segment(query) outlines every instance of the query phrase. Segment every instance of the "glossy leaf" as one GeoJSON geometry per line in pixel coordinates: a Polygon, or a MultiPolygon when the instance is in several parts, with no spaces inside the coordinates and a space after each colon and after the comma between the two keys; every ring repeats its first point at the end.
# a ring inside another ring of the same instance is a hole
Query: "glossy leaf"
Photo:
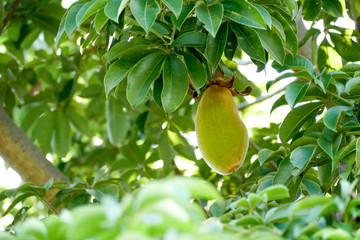
{"type": "Polygon", "coordinates": [[[285,58],[285,52],[283,43],[278,34],[273,30],[268,29],[266,30],[262,30],[258,29],[257,32],[259,35],[262,45],[266,50],[278,63],[283,64],[284,64],[285,58]]]}
{"type": "Polygon", "coordinates": [[[329,72],[333,70],[337,70],[341,69],[342,65],[342,61],[341,57],[335,50],[327,41],[325,38],[322,43],[320,45],[318,49],[317,58],[317,62],[319,69],[320,72],[324,70],[324,68],[327,68],[326,72],[329,72]]]}
{"type": "Polygon", "coordinates": [[[286,71],[284,70],[291,69],[296,69],[306,71],[310,73],[311,75],[315,76],[315,73],[314,68],[311,62],[306,58],[300,55],[296,55],[296,57],[294,57],[290,54],[287,54],[283,65],[282,66],[276,62],[273,62],[272,67],[276,69],[279,72],[286,71]]]}
{"type": "Polygon", "coordinates": [[[127,6],[130,0],[109,0],[107,4],[106,5],[104,10],[107,17],[116,22],[118,22],[119,17],[121,13],[127,6]]]}
{"type": "Polygon", "coordinates": [[[183,1],[181,0],[162,0],[163,3],[174,13],[176,17],[179,17],[180,14],[182,9],[182,5],[183,1]]]}
{"type": "Polygon", "coordinates": [[[296,15],[297,17],[298,11],[298,6],[296,0],[286,0],[284,1],[288,8],[290,12],[290,14],[292,17],[292,19],[295,19],[296,15]]]}
{"type": "Polygon", "coordinates": [[[359,61],[360,59],[360,45],[349,37],[342,35],[334,33],[330,33],[331,40],[334,44],[334,47],[338,54],[343,58],[349,61],[354,61],[352,62],[359,61]]]}
{"type": "Polygon", "coordinates": [[[71,7],[67,14],[65,22],[65,30],[68,36],[69,38],[71,34],[76,27],[77,26],[76,21],[76,16],[77,14],[84,4],[79,4],[77,5],[73,5],[75,6],[71,7]]]}
{"type": "Polygon", "coordinates": [[[151,53],[153,52],[151,51],[136,51],[134,52],[130,52],[126,54],[112,64],[106,73],[104,79],[105,90],[105,94],[108,95],[110,91],[120,83],[127,75],[132,68],[142,59],[151,53]]]}
{"type": "Polygon", "coordinates": [[[280,127],[279,136],[282,142],[284,143],[291,139],[299,130],[306,121],[314,116],[323,105],[323,103],[319,102],[312,102],[314,103],[309,103],[298,107],[293,109],[285,118],[283,122],[280,127]]]}
{"type": "Polygon", "coordinates": [[[322,1],[318,0],[304,0],[304,2],[302,12],[303,19],[309,21],[313,21],[319,14],[321,10],[322,5],[322,1]]]}
{"type": "Polygon", "coordinates": [[[185,62],[191,81],[192,85],[194,86],[195,90],[199,91],[206,83],[206,72],[204,67],[200,61],[197,58],[190,54],[186,53],[182,53],[184,57],[185,62]]]}
{"type": "Polygon", "coordinates": [[[207,38],[206,34],[198,32],[186,32],[176,38],[172,44],[172,46],[176,46],[193,47],[201,47],[206,45],[206,42],[207,38]]]}
{"type": "MultiPolygon", "coordinates": [[[[290,52],[293,56],[294,57],[296,57],[298,48],[298,42],[296,34],[290,25],[287,21],[280,13],[276,12],[275,11],[274,16],[281,24],[284,30],[284,31],[286,42],[285,46],[290,52]]],[[[297,12],[297,8],[296,6],[296,10],[297,12]]]]}
{"type": "Polygon", "coordinates": [[[275,79],[267,82],[266,87],[267,91],[269,91],[270,87],[281,80],[291,77],[295,77],[307,79],[308,80],[310,81],[314,78],[308,73],[310,72],[304,71],[301,71],[297,72],[291,72],[285,73],[281,75],[275,79]]]}
{"type": "Polygon", "coordinates": [[[275,175],[273,180],[273,184],[282,184],[287,185],[292,178],[293,177],[291,173],[291,171],[294,167],[290,161],[290,155],[289,155],[283,159],[278,167],[278,170],[275,175]]]}
{"type": "Polygon", "coordinates": [[[128,82],[126,94],[128,100],[132,107],[135,107],[141,103],[150,89],[150,85],[158,78],[161,72],[165,56],[162,52],[155,52],[143,58],[133,67],[128,76],[128,82]]]}
{"type": "Polygon", "coordinates": [[[336,154],[338,150],[342,139],[342,135],[341,134],[335,139],[331,139],[331,141],[328,140],[325,136],[321,136],[317,141],[318,145],[329,155],[331,159],[334,159],[334,157],[336,154]]]}
{"type": "Polygon", "coordinates": [[[330,108],[325,114],[323,119],[325,126],[332,130],[336,132],[337,130],[337,124],[339,119],[342,114],[342,113],[346,113],[352,109],[351,107],[341,106],[337,106],[330,108]]]}
{"type": "MultiPolygon", "coordinates": [[[[295,167],[298,169],[300,170],[298,171],[296,171],[296,175],[300,174],[308,164],[310,161],[313,153],[315,149],[315,146],[300,146],[293,151],[290,156],[290,161],[293,165],[295,167]]],[[[294,174],[294,172],[291,173],[294,174]]]]}
{"type": "Polygon", "coordinates": [[[163,88],[161,94],[161,101],[165,112],[170,113],[176,110],[180,106],[184,99],[187,93],[188,89],[188,79],[186,67],[182,61],[174,55],[170,53],[166,58],[164,65],[163,76],[163,88]]]}
{"type": "Polygon", "coordinates": [[[92,1],[85,3],[78,12],[76,16],[76,25],[79,26],[93,14],[98,11],[102,8],[104,8],[108,1],[109,0],[92,0],[92,1]]]}
{"type": "Polygon", "coordinates": [[[177,17],[174,15],[171,16],[171,21],[176,27],[179,31],[181,28],[181,27],[187,18],[191,15],[194,10],[195,6],[194,4],[186,4],[188,5],[183,5],[181,11],[180,15],[177,17]]]}
{"type": "Polygon", "coordinates": [[[157,16],[160,12],[161,10],[156,0],[132,0],[130,4],[130,8],[132,13],[137,21],[145,31],[147,34],[154,23],[157,16]]]}
{"type": "Polygon", "coordinates": [[[344,2],[341,0],[322,0],[322,6],[325,11],[329,14],[335,17],[342,17],[343,15],[343,6],[344,2]]]}
{"type": "Polygon", "coordinates": [[[220,26],[222,18],[223,18],[223,14],[224,8],[223,10],[223,5],[219,3],[212,4],[211,6],[206,5],[204,2],[198,1],[195,7],[197,18],[198,18],[200,22],[204,23],[205,26],[204,26],[206,30],[210,33],[214,39],[216,35],[220,26]]]}
{"type": "Polygon", "coordinates": [[[293,108],[297,103],[301,101],[310,85],[310,82],[298,81],[294,81],[287,86],[285,92],[285,98],[290,107],[293,108]]]}
{"type": "Polygon", "coordinates": [[[205,52],[207,59],[211,66],[216,67],[219,63],[224,52],[228,34],[228,24],[224,23],[219,30],[219,31],[215,38],[209,35],[207,39],[206,47],[205,52]]]}
{"type": "Polygon", "coordinates": [[[111,47],[109,51],[107,56],[107,60],[110,61],[120,57],[125,54],[131,52],[137,52],[137,50],[144,49],[150,45],[152,43],[147,40],[148,39],[140,38],[136,38],[136,37],[129,40],[124,40],[117,43],[111,47]]]}
{"type": "Polygon", "coordinates": [[[260,40],[260,38],[256,31],[248,27],[241,25],[233,24],[232,22],[231,27],[231,29],[235,34],[237,38],[239,44],[243,51],[252,58],[253,58],[265,63],[266,61],[265,56],[265,52],[260,40]]]}
{"type": "Polygon", "coordinates": [[[240,0],[236,1],[232,0],[227,0],[222,2],[222,4],[224,8],[224,16],[237,23],[244,25],[246,25],[253,28],[266,29],[266,21],[257,9],[257,8],[252,5],[248,2],[244,0],[240,0]]]}
{"type": "Polygon", "coordinates": [[[106,24],[108,21],[108,19],[106,15],[105,14],[104,10],[102,9],[103,10],[99,10],[96,15],[94,21],[94,27],[97,33],[100,34],[101,30],[106,24]]]}

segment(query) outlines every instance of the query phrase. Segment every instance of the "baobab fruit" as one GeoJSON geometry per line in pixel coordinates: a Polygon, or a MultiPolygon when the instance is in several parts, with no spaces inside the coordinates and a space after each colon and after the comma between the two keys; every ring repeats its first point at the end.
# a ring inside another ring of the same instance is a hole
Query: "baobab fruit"
{"type": "Polygon", "coordinates": [[[244,161],[247,152],[249,140],[246,127],[240,118],[238,111],[231,92],[229,88],[216,85],[210,85],[205,91],[201,99],[196,113],[195,126],[196,134],[199,148],[206,163],[216,172],[223,175],[231,174],[240,168],[244,161]]]}

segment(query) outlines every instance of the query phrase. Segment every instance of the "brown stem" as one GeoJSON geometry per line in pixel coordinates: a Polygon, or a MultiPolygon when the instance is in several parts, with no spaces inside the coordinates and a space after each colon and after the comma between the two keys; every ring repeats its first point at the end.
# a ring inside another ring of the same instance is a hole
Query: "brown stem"
{"type": "Polygon", "coordinates": [[[11,8],[8,13],[5,19],[4,20],[4,21],[1,28],[0,29],[0,36],[1,34],[11,19],[13,15],[13,14],[18,6],[20,2],[20,0],[16,0],[11,8]]]}

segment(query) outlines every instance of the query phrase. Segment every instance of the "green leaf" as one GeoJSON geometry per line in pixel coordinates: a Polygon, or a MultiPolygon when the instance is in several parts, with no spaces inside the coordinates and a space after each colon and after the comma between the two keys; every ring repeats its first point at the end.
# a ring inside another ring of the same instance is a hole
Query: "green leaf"
{"type": "Polygon", "coordinates": [[[260,38],[256,31],[248,27],[242,25],[234,24],[232,22],[231,27],[232,31],[234,32],[237,38],[239,44],[241,48],[248,56],[252,58],[260,61],[264,63],[266,62],[265,56],[265,52],[260,40],[260,38]]]}
{"type": "Polygon", "coordinates": [[[153,52],[148,50],[146,51],[141,51],[129,52],[113,63],[108,70],[105,75],[104,80],[105,92],[106,96],[108,95],[111,90],[115,87],[126,77],[128,73],[135,65],[137,63],[146,56],[153,52]]]}
{"type": "Polygon", "coordinates": [[[181,11],[180,15],[177,17],[174,15],[171,16],[171,21],[176,27],[179,31],[181,28],[181,27],[187,18],[191,15],[194,10],[195,6],[194,4],[186,4],[188,5],[183,5],[181,11]]]}
{"type": "Polygon", "coordinates": [[[269,187],[268,187],[260,192],[260,196],[265,195],[267,196],[267,201],[270,201],[284,199],[290,197],[288,189],[285,186],[281,185],[274,185],[269,187]]]}
{"type": "Polygon", "coordinates": [[[132,13],[137,21],[145,31],[147,34],[154,23],[157,16],[160,12],[161,10],[156,0],[132,0],[130,4],[130,8],[132,13]]]}
{"type": "Polygon", "coordinates": [[[337,131],[336,129],[338,121],[343,112],[344,113],[348,114],[347,112],[352,110],[352,108],[351,107],[341,106],[337,106],[330,108],[325,114],[323,120],[326,127],[336,132],[337,131]]]}
{"type": "Polygon", "coordinates": [[[286,47],[294,57],[296,57],[298,48],[298,42],[296,34],[287,21],[280,13],[276,12],[275,11],[274,16],[281,24],[284,30],[286,42],[286,47]]]}
{"type": "Polygon", "coordinates": [[[326,68],[327,68],[326,72],[329,72],[333,70],[338,70],[342,68],[342,58],[328,42],[325,38],[320,45],[318,49],[317,58],[317,62],[320,73],[321,72],[326,68]]]}
{"type": "Polygon", "coordinates": [[[173,158],[171,144],[169,140],[169,138],[167,134],[167,132],[166,130],[161,133],[160,138],[158,142],[159,147],[158,148],[159,156],[162,161],[163,159],[163,168],[166,174],[169,172],[170,166],[173,158]]]}
{"type": "Polygon", "coordinates": [[[130,0],[109,0],[105,7],[104,11],[107,17],[114,21],[118,23],[118,21],[119,17],[122,12],[127,6],[130,0]]]}
{"type": "Polygon", "coordinates": [[[360,163],[360,138],[358,138],[356,142],[356,157],[355,155],[356,162],[356,166],[355,173],[357,177],[359,175],[360,163]]]}
{"type": "Polygon", "coordinates": [[[332,78],[332,75],[330,74],[326,74],[320,77],[322,78],[319,79],[315,79],[315,83],[319,85],[325,94],[332,78]]]}
{"type": "Polygon", "coordinates": [[[198,91],[206,84],[207,79],[206,75],[206,71],[201,62],[197,58],[190,54],[183,52],[184,53],[180,53],[184,56],[185,63],[191,80],[191,82],[197,92],[198,91]]]}
{"type": "Polygon", "coordinates": [[[105,14],[104,10],[102,9],[100,10],[99,10],[95,17],[94,22],[94,27],[97,33],[100,34],[101,30],[106,24],[108,22],[108,18],[105,14]]]}
{"type": "Polygon", "coordinates": [[[281,72],[290,69],[296,69],[306,71],[310,73],[311,75],[315,77],[316,76],[313,65],[312,64],[308,59],[300,55],[296,55],[294,58],[291,54],[287,54],[284,62],[282,66],[278,63],[277,62],[273,62],[272,67],[278,71],[279,72],[281,72]]]}
{"type": "Polygon", "coordinates": [[[285,118],[283,122],[280,127],[279,134],[280,139],[284,143],[291,139],[299,130],[306,121],[314,116],[318,111],[324,104],[321,102],[312,102],[314,103],[309,103],[298,107],[293,109],[285,118]]]}
{"type": "Polygon", "coordinates": [[[285,90],[285,98],[290,107],[293,109],[296,104],[301,101],[310,85],[310,82],[298,81],[294,81],[287,86],[285,90]]]}
{"type": "MultiPolygon", "coordinates": [[[[354,153],[356,150],[357,143],[357,139],[354,139],[344,147],[339,150],[335,156],[332,162],[332,169],[334,170],[337,164],[347,156],[354,153]]],[[[355,154],[356,156],[356,153],[355,154]]]]}
{"type": "Polygon", "coordinates": [[[322,1],[320,0],[304,0],[303,6],[302,9],[302,15],[304,20],[309,21],[314,21],[315,19],[319,14],[321,10],[322,5],[322,1]]]}
{"type": "Polygon", "coordinates": [[[79,26],[89,17],[96,12],[103,8],[104,8],[108,1],[109,0],[92,0],[92,1],[85,3],[78,12],[76,16],[76,25],[79,26]]]}
{"type": "MultiPolygon", "coordinates": [[[[290,161],[294,167],[295,167],[300,170],[298,171],[296,171],[296,175],[299,175],[304,169],[308,164],[310,161],[315,149],[315,146],[301,146],[292,151],[292,152],[290,156],[290,161]]],[[[294,173],[294,171],[291,172],[294,173]]]]}
{"type": "Polygon", "coordinates": [[[266,87],[266,88],[268,92],[271,86],[272,86],[279,81],[285,79],[285,78],[294,77],[304,78],[311,81],[314,78],[308,73],[310,72],[304,71],[301,71],[297,72],[288,72],[281,75],[275,79],[267,82],[266,87]]]}
{"type": "Polygon", "coordinates": [[[325,11],[329,14],[335,17],[342,17],[343,15],[343,4],[344,4],[343,0],[322,0],[322,6],[325,11]]]}
{"type": "Polygon", "coordinates": [[[72,126],[78,131],[83,134],[87,136],[91,136],[92,135],[91,131],[92,132],[90,128],[87,120],[81,116],[78,109],[75,106],[71,105],[66,108],[65,113],[69,119],[72,126]]]}
{"type": "Polygon", "coordinates": [[[337,152],[340,145],[342,139],[342,135],[340,133],[339,136],[334,140],[329,141],[325,136],[321,136],[317,141],[318,145],[329,155],[331,159],[334,159],[334,157],[337,152]]]}
{"type": "Polygon", "coordinates": [[[183,62],[174,55],[170,53],[167,57],[164,64],[163,77],[163,88],[161,94],[161,99],[163,107],[165,112],[170,113],[176,110],[180,106],[184,99],[187,93],[188,89],[188,80],[187,71],[185,66],[183,62]]]}
{"type": "Polygon", "coordinates": [[[256,30],[259,35],[262,45],[266,50],[278,63],[283,64],[284,64],[285,58],[285,52],[283,43],[281,39],[277,33],[273,30],[268,29],[266,30],[262,30],[258,29],[256,30]]]}
{"type": "Polygon", "coordinates": [[[128,39],[121,41],[117,43],[113,46],[110,49],[107,56],[107,61],[110,61],[120,57],[128,53],[133,52],[138,52],[136,51],[145,49],[150,46],[151,42],[148,40],[144,38],[135,37],[129,40],[128,39]]]}
{"type": "Polygon", "coordinates": [[[228,33],[228,24],[224,23],[219,30],[219,31],[215,38],[209,35],[207,39],[205,53],[209,63],[212,65],[210,66],[216,67],[219,63],[225,49],[228,33]]]}
{"type": "Polygon", "coordinates": [[[297,212],[302,210],[310,208],[314,208],[315,206],[328,204],[332,202],[333,200],[334,199],[322,196],[309,196],[307,197],[300,200],[300,201],[296,203],[294,208],[292,214],[293,215],[297,212]]]}
{"type": "Polygon", "coordinates": [[[79,4],[77,5],[73,5],[75,6],[71,7],[67,14],[65,21],[65,30],[69,38],[71,35],[71,34],[76,27],[77,26],[76,21],[76,16],[77,14],[84,4],[79,4]]]}
{"type": "Polygon", "coordinates": [[[110,97],[106,99],[105,111],[106,115],[106,121],[107,131],[110,143],[114,146],[116,147],[120,147],[125,138],[127,134],[128,127],[126,114],[125,113],[123,109],[123,106],[120,101],[111,96],[110,97]]]}
{"type": "Polygon", "coordinates": [[[183,1],[181,0],[160,0],[177,16],[175,17],[179,17],[180,14],[182,9],[182,5],[183,1]]]}
{"type": "Polygon", "coordinates": [[[195,161],[197,160],[195,155],[193,147],[189,144],[185,138],[177,131],[178,132],[170,131],[169,129],[168,134],[169,138],[175,149],[180,155],[190,160],[194,160],[195,161]]]}
{"type": "Polygon", "coordinates": [[[290,14],[292,18],[292,20],[296,18],[298,11],[298,6],[296,1],[294,0],[284,0],[284,1],[288,8],[291,14],[290,14]]]}
{"type": "Polygon", "coordinates": [[[65,156],[68,152],[70,150],[71,144],[71,138],[69,120],[65,114],[62,110],[63,109],[59,109],[55,111],[56,116],[55,121],[54,131],[52,136],[51,143],[52,148],[56,154],[60,157],[65,157],[65,156]]]}
{"type": "Polygon", "coordinates": [[[244,0],[236,0],[238,1],[231,0],[227,0],[222,2],[222,4],[224,8],[224,16],[239,24],[246,25],[253,28],[266,29],[266,21],[257,9],[257,8],[252,5],[248,2],[244,0]]]}
{"type": "Polygon", "coordinates": [[[206,34],[199,32],[186,32],[177,37],[174,41],[171,46],[190,47],[201,47],[205,46],[207,38],[206,34]]]}
{"type": "Polygon", "coordinates": [[[271,16],[267,10],[263,7],[260,5],[253,3],[252,4],[259,12],[262,16],[266,23],[269,28],[271,28],[272,24],[272,20],[271,16]]]}
{"type": "Polygon", "coordinates": [[[126,94],[128,100],[132,107],[135,107],[141,103],[144,99],[149,90],[151,83],[156,80],[159,76],[161,72],[164,60],[166,56],[163,52],[155,52],[141,59],[132,69],[128,75],[128,82],[126,94]]]}
{"type": "Polygon", "coordinates": [[[263,148],[265,149],[261,149],[258,154],[258,159],[260,166],[262,166],[268,158],[269,154],[271,154],[273,151],[269,149],[263,148]]]}
{"type": "Polygon", "coordinates": [[[292,177],[291,171],[294,167],[290,161],[290,155],[287,156],[287,157],[283,159],[278,167],[278,170],[275,175],[273,179],[273,184],[282,184],[286,185],[289,183],[293,176],[292,177]]]}
{"type": "Polygon", "coordinates": [[[223,17],[223,13],[224,9],[223,10],[223,5],[219,3],[215,3],[211,5],[210,6],[201,1],[198,1],[195,7],[197,18],[198,18],[200,22],[204,23],[205,26],[204,26],[206,30],[210,33],[213,38],[215,38],[221,23],[221,21],[223,17]]]}
{"type": "Polygon", "coordinates": [[[349,36],[342,35],[330,32],[331,41],[334,43],[334,47],[338,54],[345,59],[349,61],[355,62],[360,60],[360,45],[356,42],[352,40],[349,36]]]}
{"type": "Polygon", "coordinates": [[[46,153],[50,152],[51,145],[50,145],[55,125],[56,113],[54,112],[47,112],[39,117],[36,121],[35,124],[32,136],[33,139],[37,139],[41,147],[43,152],[46,153]]]}

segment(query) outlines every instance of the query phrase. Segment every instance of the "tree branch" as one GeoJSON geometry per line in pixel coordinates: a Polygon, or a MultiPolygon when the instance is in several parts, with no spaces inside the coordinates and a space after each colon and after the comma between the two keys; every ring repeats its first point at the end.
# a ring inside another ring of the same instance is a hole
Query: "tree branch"
{"type": "Polygon", "coordinates": [[[20,0],[16,0],[11,8],[8,13],[5,19],[4,20],[4,21],[1,28],[0,29],[0,36],[1,34],[6,27],[7,25],[10,21],[13,15],[13,14],[18,6],[20,2],[20,0]]]}
{"type": "MultiPolygon", "coordinates": [[[[38,184],[46,182],[51,178],[59,182],[70,182],[60,170],[47,160],[43,153],[36,147],[26,135],[11,119],[0,105],[0,155],[9,166],[15,170],[20,175],[24,181],[38,184]]],[[[52,193],[52,196],[47,196],[50,202],[55,193],[52,193]]]]}
{"type": "Polygon", "coordinates": [[[267,99],[272,97],[277,94],[283,91],[284,91],[287,86],[285,86],[276,91],[267,95],[261,96],[257,98],[254,102],[248,103],[248,102],[240,104],[237,106],[238,110],[242,110],[246,108],[261,102],[267,99]]]}

